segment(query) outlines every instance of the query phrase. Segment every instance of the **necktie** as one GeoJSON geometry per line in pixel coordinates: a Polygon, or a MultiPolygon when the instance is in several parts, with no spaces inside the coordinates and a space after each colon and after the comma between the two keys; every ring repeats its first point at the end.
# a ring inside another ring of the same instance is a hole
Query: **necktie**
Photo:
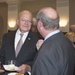
{"type": "Polygon", "coordinates": [[[23,36],[22,32],[20,35],[20,39],[16,47],[16,48],[15,52],[16,50],[15,54],[16,52],[16,58],[23,44],[22,38],[23,36]]]}

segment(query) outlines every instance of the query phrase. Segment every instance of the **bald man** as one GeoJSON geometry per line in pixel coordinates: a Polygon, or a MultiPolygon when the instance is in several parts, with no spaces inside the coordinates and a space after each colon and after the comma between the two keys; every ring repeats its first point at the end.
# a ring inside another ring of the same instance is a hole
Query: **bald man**
{"type": "MultiPolygon", "coordinates": [[[[36,48],[36,44],[38,40],[38,38],[36,34],[29,29],[31,29],[32,21],[32,17],[33,19],[31,12],[27,10],[22,11],[20,12],[18,17],[16,21],[17,26],[18,24],[18,29],[14,31],[11,31],[5,34],[4,34],[2,42],[2,44],[0,52],[0,60],[3,64],[7,64],[9,60],[15,60],[16,62],[16,66],[20,67],[19,68],[17,71],[24,74],[25,73],[27,74],[24,75],[29,75],[25,72],[27,72],[28,72],[31,68],[33,61],[33,60],[35,56],[37,51],[36,48]],[[18,50],[18,54],[16,49],[17,47],[17,45],[19,41],[21,36],[19,35],[22,34],[23,34],[22,39],[21,39],[23,44],[22,45],[19,51],[18,50]]],[[[2,69],[0,72],[3,72],[2,69]]]]}
{"type": "Polygon", "coordinates": [[[74,32],[75,34],[75,25],[73,24],[74,25],[70,25],[70,32],[74,32]]]}
{"type": "Polygon", "coordinates": [[[38,30],[43,37],[44,37],[44,41],[40,48],[37,56],[33,66],[32,69],[32,75],[73,75],[74,64],[75,60],[74,57],[75,59],[74,54],[74,49],[72,43],[64,36],[62,32],[60,32],[59,27],[59,16],[56,10],[50,7],[46,7],[42,9],[38,12],[37,17],[37,26],[38,30]]]}

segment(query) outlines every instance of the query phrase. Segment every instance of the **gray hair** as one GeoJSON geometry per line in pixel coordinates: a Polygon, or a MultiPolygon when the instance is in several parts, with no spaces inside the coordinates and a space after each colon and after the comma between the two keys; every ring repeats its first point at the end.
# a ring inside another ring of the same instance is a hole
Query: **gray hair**
{"type": "Polygon", "coordinates": [[[57,13],[57,18],[55,19],[49,18],[51,17],[45,16],[47,15],[42,12],[40,12],[38,13],[36,19],[37,17],[37,21],[39,21],[40,20],[43,24],[44,28],[48,30],[57,28],[58,30],[59,26],[59,15],[57,13]]]}

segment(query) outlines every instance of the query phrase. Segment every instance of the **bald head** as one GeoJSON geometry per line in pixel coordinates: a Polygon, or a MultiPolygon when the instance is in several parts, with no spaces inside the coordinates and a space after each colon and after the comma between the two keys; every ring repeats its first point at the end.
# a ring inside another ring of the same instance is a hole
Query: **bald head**
{"type": "Polygon", "coordinates": [[[75,32],[75,23],[74,25],[70,25],[70,30],[71,32],[75,32]]]}
{"type": "Polygon", "coordinates": [[[25,10],[21,12],[20,11],[18,18],[19,18],[24,15],[28,15],[28,16],[32,17],[32,13],[30,11],[26,10],[25,10]]]}
{"type": "Polygon", "coordinates": [[[58,16],[58,14],[56,10],[50,7],[44,7],[46,8],[42,8],[39,12],[39,13],[42,12],[47,16],[53,19],[56,19],[58,16]]]}
{"type": "Polygon", "coordinates": [[[53,29],[54,31],[55,27],[57,30],[59,27],[59,16],[56,10],[50,7],[44,7],[46,8],[42,8],[38,13],[37,16],[37,20],[40,20],[43,24],[44,28],[48,30],[53,29]]]}

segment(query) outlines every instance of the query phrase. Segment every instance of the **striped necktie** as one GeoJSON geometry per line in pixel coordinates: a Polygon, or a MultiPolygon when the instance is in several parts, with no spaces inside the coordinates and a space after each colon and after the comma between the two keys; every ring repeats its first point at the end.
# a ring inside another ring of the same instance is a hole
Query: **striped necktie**
{"type": "Polygon", "coordinates": [[[23,36],[22,32],[20,35],[20,39],[16,47],[16,48],[15,52],[16,50],[15,54],[16,52],[16,58],[17,56],[18,55],[23,44],[22,38],[23,36]]]}

